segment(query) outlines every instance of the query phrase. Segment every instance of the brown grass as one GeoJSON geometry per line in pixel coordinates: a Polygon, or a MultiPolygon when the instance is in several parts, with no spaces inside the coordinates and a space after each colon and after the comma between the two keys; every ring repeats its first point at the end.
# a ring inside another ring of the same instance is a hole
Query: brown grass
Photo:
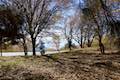
{"type": "Polygon", "coordinates": [[[120,57],[119,53],[115,54],[106,54],[102,55],[94,52],[94,53],[89,52],[85,53],[85,51],[72,51],[70,52],[69,52],[48,56],[28,57],[0,57],[0,80],[120,80],[120,57]]]}

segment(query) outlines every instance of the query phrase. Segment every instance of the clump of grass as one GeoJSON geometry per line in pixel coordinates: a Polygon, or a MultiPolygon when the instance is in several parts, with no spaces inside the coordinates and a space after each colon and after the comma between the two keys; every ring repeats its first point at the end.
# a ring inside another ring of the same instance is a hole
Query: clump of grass
{"type": "Polygon", "coordinates": [[[51,55],[51,58],[55,60],[56,61],[59,59],[58,55],[51,55]]]}
{"type": "Polygon", "coordinates": [[[11,70],[17,67],[18,63],[16,62],[0,62],[0,69],[6,72],[11,70]]]}

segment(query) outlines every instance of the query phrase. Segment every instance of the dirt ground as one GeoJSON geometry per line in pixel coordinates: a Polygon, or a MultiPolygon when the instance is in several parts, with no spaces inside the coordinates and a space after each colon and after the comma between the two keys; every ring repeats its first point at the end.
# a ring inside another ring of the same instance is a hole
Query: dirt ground
{"type": "Polygon", "coordinates": [[[84,51],[72,51],[74,52],[69,52],[57,54],[46,56],[28,57],[0,57],[0,80],[120,80],[120,53],[105,54],[82,52],[84,51]]]}

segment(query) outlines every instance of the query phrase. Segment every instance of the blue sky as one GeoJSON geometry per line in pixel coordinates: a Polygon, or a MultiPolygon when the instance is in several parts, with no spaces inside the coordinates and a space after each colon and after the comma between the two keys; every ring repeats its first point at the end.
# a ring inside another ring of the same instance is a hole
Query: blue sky
{"type": "MultiPolygon", "coordinates": [[[[72,7],[62,10],[62,13],[61,11],[63,18],[60,20],[58,20],[60,21],[53,26],[58,26],[62,28],[66,27],[65,26],[65,24],[66,20],[67,20],[76,13],[76,10],[75,9],[78,4],[79,2],[79,0],[78,0],[75,0],[74,6],[75,4],[76,6],[72,7]]],[[[53,28],[53,32],[59,32],[61,37],[59,38],[61,38],[60,43],[60,48],[64,47],[67,42],[67,40],[66,40],[64,35],[62,31],[60,30],[54,30],[53,28]]],[[[52,36],[51,38],[50,36],[43,39],[43,40],[45,43],[46,48],[54,48],[55,50],[54,44],[52,40],[52,36]]],[[[73,39],[73,43],[78,44],[74,41],[73,39]]],[[[80,0],[81,1],[82,4],[83,2],[83,0],[80,0]]]]}
{"type": "MultiPolygon", "coordinates": [[[[75,14],[75,10],[73,9],[65,9],[67,10],[63,10],[62,13],[62,14],[64,18],[62,18],[59,22],[58,20],[58,24],[57,22],[54,26],[58,26],[62,28],[65,27],[64,22],[65,24],[65,20],[69,18],[69,17],[74,15],[75,14]]],[[[64,47],[64,46],[67,42],[62,31],[63,30],[56,29],[52,29],[52,33],[53,32],[60,35],[60,40],[61,38],[60,43],[60,48],[64,47]]],[[[48,36],[48,37],[41,39],[44,41],[46,48],[54,48],[55,50],[54,44],[52,38],[53,37],[48,36]]]]}

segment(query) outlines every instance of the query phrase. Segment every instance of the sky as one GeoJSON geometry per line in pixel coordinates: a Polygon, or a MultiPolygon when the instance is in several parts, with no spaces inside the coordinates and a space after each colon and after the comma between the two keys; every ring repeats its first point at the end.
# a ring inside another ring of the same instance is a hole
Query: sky
{"type": "MultiPolygon", "coordinates": [[[[67,9],[69,10],[64,10],[62,13],[64,18],[59,21],[59,22],[54,25],[54,26],[58,26],[62,28],[64,28],[65,27],[64,22],[67,22],[65,20],[69,18],[69,17],[74,15],[75,12],[74,9],[67,9]],[[64,20],[63,21],[63,19],[64,19],[64,20]]],[[[51,32],[55,32],[53,33],[60,35],[60,48],[64,47],[64,46],[67,42],[64,36],[62,35],[64,35],[62,29],[61,31],[58,27],[58,29],[54,28],[56,29],[51,29],[51,32]]],[[[54,43],[51,36],[46,36],[48,37],[45,37],[41,40],[44,41],[46,49],[50,48],[51,50],[51,48],[56,49],[56,46],[55,48],[54,43]]],[[[39,48],[39,47],[40,46],[36,47],[39,48]]]]}

